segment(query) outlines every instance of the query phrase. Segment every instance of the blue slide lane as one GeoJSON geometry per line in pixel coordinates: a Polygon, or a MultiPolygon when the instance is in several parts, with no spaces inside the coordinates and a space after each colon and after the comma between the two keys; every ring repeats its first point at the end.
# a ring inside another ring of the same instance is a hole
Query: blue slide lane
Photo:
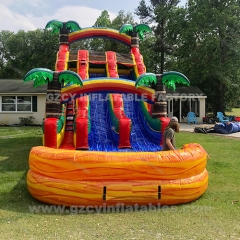
{"type": "Polygon", "coordinates": [[[153,131],[147,124],[139,106],[140,102],[141,101],[130,100],[128,99],[126,94],[123,94],[124,104],[124,111],[126,116],[132,120],[131,142],[132,148],[136,151],[153,151],[153,152],[162,150],[162,147],[160,147],[161,135],[161,133],[153,131]]]}
{"type": "Polygon", "coordinates": [[[106,94],[101,93],[97,94],[94,95],[99,97],[93,97],[93,94],[89,94],[90,100],[90,111],[91,131],[88,138],[89,144],[89,150],[94,151],[118,151],[118,143],[113,137],[111,126],[109,122],[110,120],[108,112],[108,102],[103,100],[106,99],[106,94]]]}
{"type": "MultiPolygon", "coordinates": [[[[109,110],[108,109],[108,102],[103,100],[106,99],[106,94],[103,93],[98,95],[100,97],[95,97],[95,98],[90,95],[90,111],[91,131],[89,134],[89,151],[107,151],[132,152],[159,151],[163,148],[160,147],[161,133],[152,131],[146,123],[144,118],[141,112],[138,101],[132,100],[128,101],[124,100],[124,109],[126,116],[132,120],[131,142],[132,148],[120,149],[118,147],[118,134],[115,133],[111,127],[109,110]]],[[[123,95],[123,98],[127,100],[126,95],[123,95]]]]}

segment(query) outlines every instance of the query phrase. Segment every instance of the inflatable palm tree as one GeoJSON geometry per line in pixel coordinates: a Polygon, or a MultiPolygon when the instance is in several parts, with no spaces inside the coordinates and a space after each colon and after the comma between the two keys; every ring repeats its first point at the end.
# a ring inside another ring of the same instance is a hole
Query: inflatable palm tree
{"type": "Polygon", "coordinates": [[[151,73],[146,73],[141,75],[137,78],[137,79],[135,83],[135,87],[144,86],[152,86],[150,85],[155,84],[157,83],[157,79],[155,74],[151,73]]]}
{"type": "Polygon", "coordinates": [[[35,68],[28,72],[25,76],[23,80],[25,82],[33,80],[34,82],[34,87],[36,87],[40,86],[44,84],[48,84],[47,90],[46,105],[46,116],[47,118],[52,117],[60,117],[62,114],[61,95],[61,86],[64,81],[65,84],[72,83],[77,84],[81,86],[83,85],[82,81],[80,77],[77,73],[68,70],[60,72],[54,71],[49,70],[51,69],[41,68],[35,68]]]}
{"type": "Polygon", "coordinates": [[[46,24],[45,29],[52,29],[52,33],[60,33],[59,44],[68,44],[68,34],[75,31],[80,30],[81,30],[81,28],[78,24],[77,22],[73,21],[61,22],[57,20],[51,20],[46,24]]]}
{"type": "Polygon", "coordinates": [[[133,26],[130,24],[125,24],[120,28],[119,33],[125,33],[130,36],[131,36],[131,46],[132,48],[135,47],[139,48],[139,37],[142,41],[144,38],[144,33],[147,32],[152,32],[151,28],[147,25],[145,24],[139,24],[135,26],[133,26]]]}
{"type": "Polygon", "coordinates": [[[153,117],[163,117],[167,116],[167,111],[166,92],[164,95],[164,92],[161,87],[162,85],[174,91],[176,90],[176,83],[178,83],[185,84],[189,86],[190,82],[187,77],[183,74],[179,72],[174,71],[170,71],[162,74],[158,74],[156,75],[152,73],[147,73],[142,75],[137,78],[135,85],[136,87],[143,86],[149,86],[153,84],[157,84],[155,90],[161,92],[160,95],[158,93],[156,101],[153,107],[153,111],[152,113],[153,117]],[[157,89],[160,88],[162,89],[157,89]]]}
{"type": "MultiPolygon", "coordinates": [[[[176,90],[176,83],[180,83],[185,84],[189,86],[190,84],[190,82],[186,76],[179,72],[174,71],[170,71],[162,74],[160,74],[162,83],[168,88],[174,91],[176,90]]],[[[151,73],[145,73],[138,77],[135,84],[136,87],[143,86],[149,86],[154,83],[155,84],[157,84],[157,78],[155,74],[151,73]]]]}

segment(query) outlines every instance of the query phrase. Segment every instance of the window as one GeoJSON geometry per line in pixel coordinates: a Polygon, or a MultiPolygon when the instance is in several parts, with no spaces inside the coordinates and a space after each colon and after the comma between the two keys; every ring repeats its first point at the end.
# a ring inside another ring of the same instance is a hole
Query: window
{"type": "Polygon", "coordinates": [[[195,113],[198,118],[199,116],[200,111],[199,108],[200,110],[199,101],[201,101],[197,98],[192,98],[191,101],[191,106],[190,104],[191,108],[191,111],[195,113]]]}
{"type": "Polygon", "coordinates": [[[16,106],[15,99],[16,101],[15,97],[2,97],[2,111],[16,111],[16,106]]]}
{"type": "Polygon", "coordinates": [[[199,116],[200,110],[200,106],[199,101],[201,101],[197,98],[188,98],[184,100],[182,100],[182,116],[187,116],[188,112],[194,112],[198,118],[199,116]]]}
{"type": "Polygon", "coordinates": [[[32,111],[32,97],[30,96],[2,96],[2,111],[18,112],[25,111],[32,111]]]}

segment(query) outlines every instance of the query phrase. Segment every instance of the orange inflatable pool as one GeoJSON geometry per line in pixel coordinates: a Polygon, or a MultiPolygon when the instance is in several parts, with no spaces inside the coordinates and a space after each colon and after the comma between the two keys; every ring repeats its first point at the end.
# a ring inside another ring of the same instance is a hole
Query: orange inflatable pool
{"type": "Polygon", "coordinates": [[[119,153],[105,152],[93,152],[53,149],[39,146],[35,147],[31,150],[29,163],[30,167],[27,178],[28,188],[32,196],[41,201],[53,204],[70,206],[73,205],[91,205],[98,206],[103,204],[112,205],[119,203],[130,204],[138,203],[140,205],[150,203],[155,204],[159,203],[168,205],[189,202],[198,198],[204,193],[207,188],[208,182],[208,174],[205,168],[207,161],[207,155],[204,149],[198,144],[185,144],[181,150],[153,152],[141,152],[137,154],[132,152],[119,153]]]}

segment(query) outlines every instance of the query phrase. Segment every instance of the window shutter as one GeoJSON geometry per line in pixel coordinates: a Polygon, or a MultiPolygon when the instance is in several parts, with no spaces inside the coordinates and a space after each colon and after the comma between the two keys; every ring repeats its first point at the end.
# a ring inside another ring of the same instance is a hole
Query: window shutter
{"type": "Polygon", "coordinates": [[[37,112],[37,96],[32,96],[32,110],[33,112],[37,112]]]}

